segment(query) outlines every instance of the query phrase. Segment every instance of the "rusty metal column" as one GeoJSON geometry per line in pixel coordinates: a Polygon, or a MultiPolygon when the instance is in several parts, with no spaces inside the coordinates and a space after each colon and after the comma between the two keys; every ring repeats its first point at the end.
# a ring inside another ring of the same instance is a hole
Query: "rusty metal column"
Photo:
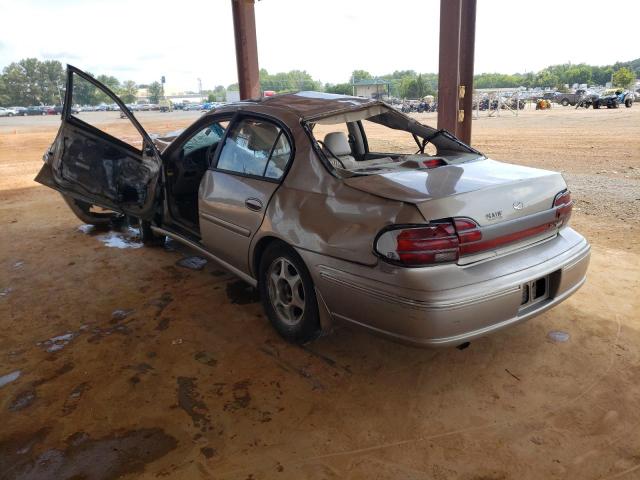
{"type": "Polygon", "coordinates": [[[440,5],[439,63],[438,96],[438,128],[447,130],[457,136],[458,125],[459,91],[460,80],[459,75],[460,51],[461,0],[441,0],[440,5]]]}
{"type": "Polygon", "coordinates": [[[238,75],[240,95],[240,99],[258,98],[260,94],[259,72],[255,21],[254,0],[231,0],[232,6],[238,75]]]}
{"type": "Polygon", "coordinates": [[[474,66],[475,36],[476,12],[476,0],[462,0],[461,11],[460,55],[459,72],[459,80],[461,85],[465,87],[465,95],[461,102],[462,103],[463,117],[462,121],[458,126],[458,136],[464,143],[471,144],[471,139],[473,108],[473,88],[474,66]]]}

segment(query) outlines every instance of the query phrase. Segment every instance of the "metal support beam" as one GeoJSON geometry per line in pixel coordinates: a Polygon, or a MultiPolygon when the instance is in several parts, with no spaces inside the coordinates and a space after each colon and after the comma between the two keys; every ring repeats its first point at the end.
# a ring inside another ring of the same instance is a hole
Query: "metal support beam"
{"type": "Polygon", "coordinates": [[[460,138],[469,144],[471,139],[471,129],[473,94],[473,74],[476,8],[476,0],[441,0],[440,7],[440,36],[439,59],[438,104],[438,128],[444,128],[460,138]]]}
{"type": "Polygon", "coordinates": [[[232,6],[238,75],[240,95],[240,99],[258,98],[260,94],[259,72],[258,61],[255,18],[254,4],[254,0],[231,0],[232,6]]]}
{"type": "Polygon", "coordinates": [[[476,0],[461,0],[461,21],[460,44],[460,55],[459,70],[460,84],[465,86],[465,95],[462,100],[463,120],[458,126],[457,135],[463,142],[470,144],[471,140],[473,105],[473,88],[474,66],[475,36],[476,12],[476,0]]]}
{"type": "Polygon", "coordinates": [[[441,0],[440,5],[439,61],[438,84],[438,128],[447,130],[456,136],[458,123],[459,88],[460,29],[461,7],[461,0],[441,0]]]}

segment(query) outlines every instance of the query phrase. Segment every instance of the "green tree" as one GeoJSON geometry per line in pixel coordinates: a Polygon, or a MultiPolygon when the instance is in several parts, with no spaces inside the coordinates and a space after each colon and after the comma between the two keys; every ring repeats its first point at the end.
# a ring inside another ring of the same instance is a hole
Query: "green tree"
{"type": "Polygon", "coordinates": [[[74,76],[73,81],[73,86],[72,103],[80,105],[97,105],[101,102],[98,97],[98,92],[96,88],[93,84],[78,76],[74,76]]]}
{"type": "Polygon", "coordinates": [[[225,101],[226,99],[226,90],[224,86],[223,85],[219,85],[214,88],[213,93],[215,100],[213,101],[225,101]]]}
{"type": "Polygon", "coordinates": [[[613,73],[613,85],[617,87],[621,87],[628,88],[635,79],[634,73],[626,67],[622,67],[613,73]]]}
{"type": "Polygon", "coordinates": [[[581,64],[579,65],[573,65],[566,70],[565,74],[564,83],[571,85],[576,84],[589,84],[592,79],[592,67],[585,64],[581,64]]]}
{"type": "MultiPolygon", "coordinates": [[[[120,89],[120,81],[115,77],[102,74],[103,75],[98,75],[97,80],[108,88],[117,95],[120,89]]],[[[101,90],[97,90],[96,95],[99,103],[113,103],[113,100],[108,96],[101,90]]]]}
{"type": "Polygon", "coordinates": [[[60,61],[50,60],[38,63],[37,70],[38,82],[41,89],[41,102],[48,105],[55,104],[62,105],[64,97],[63,93],[66,79],[65,71],[60,61]]]}
{"type": "Polygon", "coordinates": [[[149,85],[148,90],[149,102],[156,104],[160,101],[163,92],[162,86],[159,82],[155,81],[149,85]]]}
{"type": "Polygon", "coordinates": [[[129,80],[122,82],[118,93],[123,102],[128,103],[132,103],[136,101],[138,88],[136,84],[133,80],[129,80]]]}
{"type": "Polygon", "coordinates": [[[324,88],[325,92],[330,93],[348,95],[353,95],[353,86],[349,83],[331,84],[327,83],[324,88]]]}
{"type": "Polygon", "coordinates": [[[8,101],[9,103],[9,96],[7,91],[5,82],[4,77],[4,75],[0,75],[0,105],[4,105],[9,106],[8,101]]]}
{"type": "Polygon", "coordinates": [[[356,81],[361,80],[372,79],[373,78],[371,74],[367,71],[363,70],[354,70],[352,73],[351,78],[353,82],[358,82],[356,81]]]}

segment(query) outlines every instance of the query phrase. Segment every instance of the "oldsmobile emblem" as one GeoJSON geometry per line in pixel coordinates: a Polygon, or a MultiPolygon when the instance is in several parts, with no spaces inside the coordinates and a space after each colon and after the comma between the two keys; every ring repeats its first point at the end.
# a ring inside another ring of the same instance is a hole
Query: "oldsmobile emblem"
{"type": "Polygon", "coordinates": [[[522,210],[524,208],[524,204],[522,202],[518,201],[513,203],[513,208],[516,210],[522,210]]]}
{"type": "Polygon", "coordinates": [[[493,220],[497,219],[502,218],[502,210],[498,210],[500,211],[490,212],[485,215],[485,216],[487,219],[488,220],[493,220]]]}

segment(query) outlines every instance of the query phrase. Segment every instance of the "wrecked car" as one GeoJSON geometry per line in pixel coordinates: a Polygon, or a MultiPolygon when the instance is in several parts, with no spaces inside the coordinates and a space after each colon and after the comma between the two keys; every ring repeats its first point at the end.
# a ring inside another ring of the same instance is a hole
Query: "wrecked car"
{"type": "Polygon", "coordinates": [[[572,295],[585,281],[590,253],[589,243],[568,225],[573,201],[561,174],[492,160],[446,131],[426,126],[377,100],[314,92],[302,92],[228,104],[202,116],[179,134],[152,139],[118,97],[101,83],[70,65],[60,132],[44,157],[45,164],[35,180],[61,192],[72,210],[85,223],[104,223],[113,214],[139,219],[141,236],[145,244],[159,244],[168,236],[211,259],[259,289],[266,314],[277,331],[290,342],[307,342],[339,321],[418,346],[455,346],[537,316],[572,295]],[[119,106],[137,135],[118,139],[72,113],[75,92],[88,84],[99,89],[119,106]]]}

